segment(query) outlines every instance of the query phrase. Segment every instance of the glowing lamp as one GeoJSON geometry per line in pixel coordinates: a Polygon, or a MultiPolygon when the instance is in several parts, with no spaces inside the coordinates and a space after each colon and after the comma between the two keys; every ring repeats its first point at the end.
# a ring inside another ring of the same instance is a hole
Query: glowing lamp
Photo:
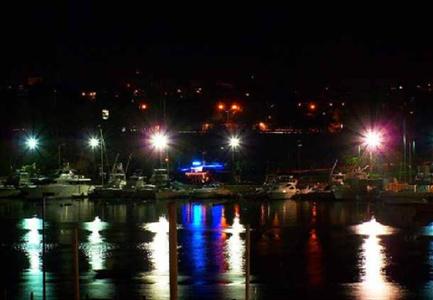
{"type": "Polygon", "coordinates": [[[240,145],[240,139],[237,137],[230,137],[229,142],[229,146],[233,149],[238,148],[240,145]]]}
{"type": "Polygon", "coordinates": [[[239,105],[235,104],[234,103],[231,107],[231,109],[235,111],[240,110],[240,109],[239,105]]]}
{"type": "Polygon", "coordinates": [[[381,148],[383,144],[383,136],[381,132],[379,131],[373,130],[369,130],[362,136],[363,143],[367,149],[371,151],[374,150],[381,148]]]}
{"type": "Polygon", "coordinates": [[[35,137],[28,137],[26,141],[26,145],[29,150],[33,150],[37,149],[39,142],[35,137]]]}
{"type": "Polygon", "coordinates": [[[168,138],[165,134],[157,132],[152,135],[150,139],[150,143],[156,150],[160,151],[165,149],[168,145],[168,138]]]}
{"type": "Polygon", "coordinates": [[[220,103],[220,105],[219,103],[217,107],[219,111],[220,109],[221,111],[225,109],[225,105],[223,103],[220,103]]]}
{"type": "Polygon", "coordinates": [[[94,149],[99,146],[99,139],[94,137],[91,137],[90,139],[89,137],[88,144],[90,148],[94,149]]]}

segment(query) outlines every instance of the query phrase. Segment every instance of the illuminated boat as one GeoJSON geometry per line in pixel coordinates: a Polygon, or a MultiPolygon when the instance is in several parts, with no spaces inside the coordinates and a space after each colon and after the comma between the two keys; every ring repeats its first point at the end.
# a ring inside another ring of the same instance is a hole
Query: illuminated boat
{"type": "Polygon", "coordinates": [[[26,199],[40,199],[46,196],[50,198],[60,199],[63,198],[86,197],[93,191],[94,187],[91,183],[91,179],[83,176],[75,174],[75,171],[66,167],[58,172],[57,176],[52,179],[47,178],[36,181],[36,184],[30,184],[21,188],[21,192],[26,199]]]}
{"type": "Polygon", "coordinates": [[[296,186],[296,182],[292,181],[289,181],[285,182],[280,182],[273,184],[270,188],[266,193],[268,199],[274,200],[285,199],[290,199],[299,192],[299,190],[296,186]]]}

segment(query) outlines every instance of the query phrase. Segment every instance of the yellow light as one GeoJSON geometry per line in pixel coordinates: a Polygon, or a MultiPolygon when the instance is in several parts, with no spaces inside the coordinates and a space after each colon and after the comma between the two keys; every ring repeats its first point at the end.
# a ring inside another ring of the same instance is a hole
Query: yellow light
{"type": "Polygon", "coordinates": [[[217,107],[218,109],[219,110],[224,110],[225,109],[225,105],[221,103],[220,104],[219,103],[217,107]]]}
{"type": "Polygon", "coordinates": [[[235,110],[240,110],[240,108],[237,104],[233,104],[231,107],[232,110],[237,111],[235,110]]]}
{"type": "Polygon", "coordinates": [[[264,122],[260,122],[259,125],[260,130],[265,131],[267,130],[267,126],[264,122]]]}

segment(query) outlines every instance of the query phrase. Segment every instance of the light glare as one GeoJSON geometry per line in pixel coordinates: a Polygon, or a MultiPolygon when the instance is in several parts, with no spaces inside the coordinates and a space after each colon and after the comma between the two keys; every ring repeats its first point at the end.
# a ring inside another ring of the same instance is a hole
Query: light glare
{"type": "Polygon", "coordinates": [[[236,148],[240,146],[240,139],[237,137],[230,137],[229,142],[229,146],[232,148],[236,148]]]}
{"type": "Polygon", "coordinates": [[[95,138],[96,137],[91,137],[88,142],[89,147],[93,149],[94,149],[99,146],[99,139],[95,138]]]}
{"type": "Polygon", "coordinates": [[[34,150],[38,147],[38,143],[39,143],[37,139],[34,137],[29,137],[26,141],[26,145],[28,149],[33,150],[34,150]]]}
{"type": "Polygon", "coordinates": [[[157,150],[159,151],[163,150],[168,147],[168,137],[164,134],[160,133],[156,133],[151,136],[150,141],[151,145],[157,150]]]}
{"type": "Polygon", "coordinates": [[[362,136],[363,143],[368,149],[369,150],[375,150],[381,148],[383,143],[383,136],[381,132],[376,130],[369,130],[362,136]]]}

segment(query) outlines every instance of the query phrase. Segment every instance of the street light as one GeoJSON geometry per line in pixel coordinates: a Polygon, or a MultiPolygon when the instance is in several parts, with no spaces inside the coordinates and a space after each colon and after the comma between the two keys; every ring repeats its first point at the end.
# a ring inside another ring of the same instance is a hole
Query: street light
{"type": "Polygon", "coordinates": [[[229,138],[229,144],[230,148],[234,151],[240,146],[240,138],[235,136],[229,138]]]}
{"type": "Polygon", "coordinates": [[[375,129],[369,129],[363,134],[362,135],[362,143],[369,153],[370,167],[370,172],[374,171],[373,170],[373,152],[375,152],[379,150],[383,147],[384,139],[383,132],[379,130],[375,129]]]}
{"type": "Polygon", "coordinates": [[[365,132],[362,137],[362,142],[369,152],[372,152],[379,149],[383,146],[383,135],[381,131],[375,130],[370,129],[365,132]]]}
{"type": "Polygon", "coordinates": [[[154,133],[150,138],[150,143],[157,151],[161,151],[166,149],[168,146],[169,140],[167,135],[163,133],[157,132],[158,133],[154,133]]]}
{"type": "Polygon", "coordinates": [[[235,181],[240,181],[236,178],[238,177],[235,175],[236,168],[235,167],[235,153],[236,149],[240,147],[241,142],[240,138],[236,136],[231,136],[233,137],[230,137],[228,142],[230,149],[231,147],[232,155],[232,162],[233,174],[235,177],[235,181]]]}
{"type": "Polygon", "coordinates": [[[98,147],[100,143],[98,138],[92,137],[90,137],[88,141],[88,143],[89,147],[93,150],[98,147]]]}
{"type": "MultiPolygon", "coordinates": [[[[162,153],[163,151],[168,149],[169,143],[169,138],[167,134],[159,132],[155,132],[150,138],[150,143],[153,148],[157,151],[158,151],[159,155],[160,167],[162,166],[162,153]]],[[[165,160],[167,169],[167,178],[169,175],[169,164],[168,153],[165,160]]]]}
{"type": "Polygon", "coordinates": [[[32,151],[37,149],[39,144],[39,143],[38,139],[32,136],[27,138],[25,143],[27,148],[32,151]]]}
{"type": "Polygon", "coordinates": [[[102,130],[101,132],[101,139],[99,139],[96,137],[89,137],[87,144],[93,150],[91,151],[95,151],[96,148],[100,147],[100,158],[101,170],[100,168],[101,174],[101,185],[104,186],[104,151],[102,135],[102,130]]]}

